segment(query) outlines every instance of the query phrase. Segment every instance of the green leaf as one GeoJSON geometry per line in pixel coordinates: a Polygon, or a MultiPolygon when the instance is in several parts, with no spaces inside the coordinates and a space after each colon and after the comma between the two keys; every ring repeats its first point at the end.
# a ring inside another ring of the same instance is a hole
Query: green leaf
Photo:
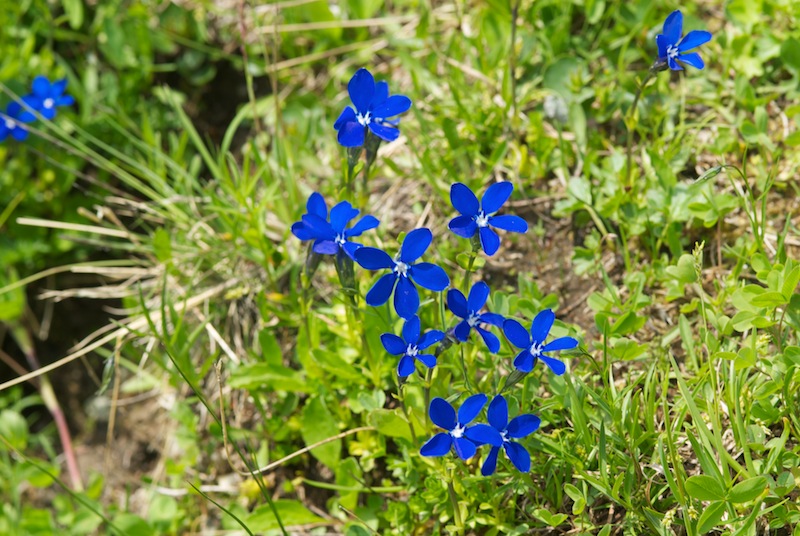
{"type": "Polygon", "coordinates": [[[83,22],[84,15],[83,4],[83,0],[63,0],[63,4],[64,10],[67,15],[70,27],[74,30],[76,30],[80,28],[83,22]]]}
{"type": "Polygon", "coordinates": [[[402,438],[411,441],[412,438],[408,422],[399,410],[377,409],[369,413],[368,420],[369,425],[375,427],[380,434],[391,437],[402,438]]]}
{"type": "Polygon", "coordinates": [[[266,363],[256,363],[237,367],[232,371],[228,383],[231,388],[252,390],[261,389],[268,389],[279,391],[308,393],[312,391],[306,379],[300,372],[283,366],[266,363]]]}
{"type": "Polygon", "coordinates": [[[708,507],[704,509],[698,520],[697,527],[697,532],[701,534],[706,534],[719,523],[725,511],[726,502],[722,501],[718,501],[716,502],[712,502],[708,507]]]}
{"type": "MultiPolygon", "coordinates": [[[[305,525],[324,522],[324,519],[314,514],[302,505],[299,501],[289,500],[275,500],[273,504],[281,521],[285,528],[301,525],[305,525]]],[[[247,526],[252,532],[257,533],[280,529],[280,525],[269,505],[265,504],[256,508],[244,521],[247,526]]]]}
{"type": "Polygon", "coordinates": [[[156,534],[154,529],[142,518],[133,514],[125,513],[121,513],[113,519],[113,523],[121,532],[127,536],[151,536],[156,534]]]}
{"type": "Polygon", "coordinates": [[[794,71],[796,73],[800,73],[800,42],[794,36],[783,41],[780,50],[780,57],[787,69],[794,71]]]}
{"type": "Polygon", "coordinates": [[[544,508],[540,508],[535,510],[533,515],[551,527],[556,527],[560,525],[565,522],[568,517],[566,514],[553,514],[544,508]]]}
{"type": "Polygon", "coordinates": [[[156,258],[162,262],[166,262],[172,259],[172,255],[171,240],[169,232],[162,227],[156,230],[153,239],[153,247],[156,258]]]}
{"type": "Polygon", "coordinates": [[[784,282],[781,289],[781,293],[788,302],[794,293],[795,290],[800,282],[800,265],[798,265],[790,272],[785,276],[784,282]]]}
{"type": "Polygon", "coordinates": [[[773,291],[768,291],[754,297],[751,302],[754,305],[760,307],[777,307],[788,303],[789,298],[786,298],[781,292],[773,291]]]}
{"type": "MultiPolygon", "coordinates": [[[[28,438],[28,428],[27,423],[21,414],[12,410],[3,410],[0,414],[0,435],[7,440],[13,448],[22,451],[26,449],[28,438]]],[[[4,444],[0,443],[0,448],[4,444]]]]}
{"type": "Polygon", "coordinates": [[[737,371],[754,366],[756,363],[756,356],[752,349],[748,347],[745,347],[740,349],[737,355],[734,365],[735,370],[737,371]]]}
{"type": "MultiPolygon", "coordinates": [[[[315,397],[308,401],[302,411],[302,423],[301,434],[306,445],[310,445],[337,435],[339,430],[332,415],[319,397],[315,397]]],[[[341,456],[341,439],[333,441],[312,449],[311,454],[328,467],[335,470],[341,456]]]]}
{"type": "Polygon", "coordinates": [[[744,503],[752,501],[759,497],[767,487],[767,479],[761,475],[757,477],[749,478],[735,485],[728,494],[728,498],[731,502],[738,503],[744,503]]]}
{"type": "Polygon", "coordinates": [[[715,479],[710,476],[704,475],[695,475],[686,480],[685,484],[685,488],[690,497],[700,500],[712,501],[725,499],[726,495],[724,487],[715,479]]]}

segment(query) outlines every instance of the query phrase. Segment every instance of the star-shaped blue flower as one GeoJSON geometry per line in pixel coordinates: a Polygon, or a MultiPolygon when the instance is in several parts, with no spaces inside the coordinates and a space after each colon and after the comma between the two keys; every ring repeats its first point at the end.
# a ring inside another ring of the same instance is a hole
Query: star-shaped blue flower
{"type": "Polygon", "coordinates": [[[545,352],[571,349],[578,346],[578,341],[571,337],[562,337],[545,344],[546,339],[555,320],[555,315],[551,309],[546,309],[537,314],[532,323],[529,333],[517,320],[509,319],[504,322],[503,327],[506,336],[513,345],[523,350],[515,357],[514,364],[515,368],[524,373],[530,372],[539,358],[557,375],[563,375],[566,369],[565,364],[557,359],[548,356],[545,352]]]}
{"type": "Polygon", "coordinates": [[[24,107],[17,101],[10,102],[7,106],[5,114],[0,113],[0,142],[4,141],[9,135],[18,141],[23,141],[28,138],[29,133],[28,129],[23,124],[35,121],[36,117],[28,108],[36,109],[36,102],[31,96],[27,96],[22,99],[26,106],[24,107]]]}
{"type": "Polygon", "coordinates": [[[354,107],[346,107],[334,124],[334,128],[338,131],[338,142],[345,147],[359,147],[364,144],[367,127],[373,134],[386,141],[393,141],[399,137],[399,130],[393,126],[397,123],[389,119],[405,112],[411,107],[412,102],[408,97],[401,95],[395,95],[389,96],[388,84],[384,82],[375,83],[373,76],[368,70],[362,68],[357,71],[348,84],[348,91],[354,107]]]}
{"type": "Polygon", "coordinates": [[[513,184],[507,181],[492,184],[485,192],[480,203],[474,193],[465,185],[461,183],[454,183],[451,187],[450,196],[452,205],[461,215],[452,219],[449,224],[450,230],[457,235],[466,238],[471,238],[479,232],[480,243],[485,253],[490,256],[496,252],[500,244],[500,238],[489,226],[517,233],[526,233],[529,225],[522,218],[512,215],[495,215],[510,196],[513,190],[513,184]]]}
{"type": "Polygon", "coordinates": [[[689,53],[685,52],[712,40],[712,35],[709,31],[693,30],[681,39],[683,20],[682,13],[678,9],[670,14],[664,22],[663,33],[656,36],[659,58],[659,62],[666,62],[671,70],[684,70],[679,61],[699,69],[704,69],[704,62],[698,53],[694,52],[689,53]]]}
{"type": "Polygon", "coordinates": [[[351,238],[359,236],[364,232],[379,226],[379,221],[374,216],[368,215],[360,219],[353,227],[348,229],[347,224],[360,214],[349,202],[343,201],[334,206],[330,212],[330,222],[327,221],[327,206],[321,194],[315,192],[311,194],[307,202],[307,214],[303,215],[301,221],[292,225],[292,233],[301,240],[314,240],[313,249],[314,253],[334,255],[341,249],[353,260],[355,251],[363,246],[349,241],[351,238]]]}
{"type": "Polygon", "coordinates": [[[447,299],[448,305],[453,314],[463,319],[454,329],[454,336],[461,342],[466,342],[473,328],[479,333],[491,353],[497,353],[500,348],[500,341],[495,335],[481,327],[481,323],[489,324],[502,328],[504,320],[503,315],[487,312],[483,313],[479,312],[484,306],[488,298],[490,290],[487,284],[483,282],[477,282],[471,289],[467,298],[457,289],[448,290],[447,299]]]}
{"type": "Polygon", "coordinates": [[[32,86],[32,95],[36,101],[34,106],[41,115],[48,120],[52,120],[56,114],[56,107],[74,105],[74,99],[71,95],[65,94],[67,83],[66,79],[59,80],[52,83],[44,76],[39,76],[34,79],[32,86]]]}
{"type": "MultiPolygon", "coordinates": [[[[528,472],[530,468],[530,456],[526,449],[510,439],[518,439],[526,437],[537,430],[541,423],[540,418],[532,414],[522,414],[508,422],[508,403],[502,395],[497,395],[491,400],[487,413],[487,418],[490,425],[499,432],[502,439],[502,446],[508,458],[520,472],[528,472]]],[[[495,472],[500,446],[492,446],[490,451],[481,468],[482,475],[489,476],[495,472]]]]}
{"type": "Polygon", "coordinates": [[[405,322],[402,332],[402,338],[390,333],[381,334],[381,342],[389,354],[396,355],[401,355],[397,370],[398,376],[404,378],[414,373],[416,369],[414,359],[421,362],[430,369],[436,366],[437,360],[434,355],[422,353],[426,349],[444,338],[444,332],[437,330],[430,330],[421,336],[421,323],[418,316],[413,316],[405,322]]]}
{"type": "Polygon", "coordinates": [[[369,247],[362,247],[355,252],[355,261],[364,268],[370,270],[391,269],[391,272],[384,275],[375,283],[366,296],[366,302],[373,307],[386,303],[394,289],[394,304],[397,314],[404,319],[408,319],[415,315],[419,307],[419,297],[415,282],[424,288],[434,291],[443,291],[450,283],[449,278],[442,268],[431,263],[415,263],[426,251],[432,240],[432,232],[426,228],[418,228],[407,234],[395,259],[380,249],[369,247]]]}
{"type": "Polygon", "coordinates": [[[480,412],[487,400],[487,396],[483,394],[477,394],[467,398],[458,411],[458,416],[452,405],[442,398],[435,398],[430,402],[429,414],[432,422],[437,426],[448,431],[436,434],[421,447],[420,452],[422,456],[431,457],[444,456],[453,448],[462,460],[468,459],[475,455],[478,446],[488,444],[498,447],[502,445],[502,438],[499,432],[491,426],[484,424],[476,424],[468,426],[480,412]]]}

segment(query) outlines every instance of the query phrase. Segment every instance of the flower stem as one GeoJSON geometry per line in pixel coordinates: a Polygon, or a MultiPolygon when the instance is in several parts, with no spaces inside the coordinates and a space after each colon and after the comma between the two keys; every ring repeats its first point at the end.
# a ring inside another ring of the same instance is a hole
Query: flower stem
{"type": "Polygon", "coordinates": [[[628,116],[625,121],[626,128],[628,132],[626,152],[626,176],[625,185],[629,190],[633,190],[632,175],[632,161],[633,139],[633,131],[636,124],[636,113],[639,101],[644,89],[649,82],[655,75],[657,71],[651,68],[638,88],[632,105],[629,111],[628,116]]]}
{"type": "Polygon", "coordinates": [[[479,248],[480,248],[480,243],[473,238],[471,242],[472,244],[472,248],[469,259],[467,268],[462,283],[462,291],[466,297],[469,290],[469,285],[472,272],[479,248]]]}
{"type": "Polygon", "coordinates": [[[397,377],[398,383],[398,392],[400,395],[399,400],[401,404],[401,409],[408,423],[413,443],[416,445],[418,441],[416,435],[415,431],[408,412],[405,401],[405,395],[404,388],[406,384],[403,382],[402,378],[397,377]]]}
{"type": "Polygon", "coordinates": [[[453,484],[454,475],[452,472],[448,481],[448,492],[451,502],[453,509],[454,516],[454,520],[456,527],[457,534],[463,534],[464,527],[458,502],[458,500],[453,484]]]}

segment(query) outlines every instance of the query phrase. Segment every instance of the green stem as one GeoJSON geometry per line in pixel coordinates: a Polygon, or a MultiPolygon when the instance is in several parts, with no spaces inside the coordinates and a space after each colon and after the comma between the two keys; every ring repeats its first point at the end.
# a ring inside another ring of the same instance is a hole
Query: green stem
{"type": "Polygon", "coordinates": [[[638,104],[644,89],[648,83],[656,73],[653,69],[649,69],[647,75],[638,88],[632,105],[629,111],[629,114],[625,122],[626,128],[628,132],[626,152],[626,177],[625,184],[628,189],[633,189],[632,176],[632,161],[633,139],[633,132],[636,122],[636,113],[638,104]]]}
{"type": "Polygon", "coordinates": [[[471,250],[467,268],[462,283],[462,291],[465,296],[468,294],[470,280],[475,261],[477,257],[478,252],[480,245],[478,241],[473,237],[472,241],[472,250],[471,250]]]}
{"type": "Polygon", "coordinates": [[[454,522],[455,520],[457,534],[463,534],[464,527],[459,506],[458,503],[458,499],[454,489],[453,484],[454,475],[452,473],[448,481],[448,493],[453,507],[454,517],[454,522]]]}
{"type": "Polygon", "coordinates": [[[403,388],[405,384],[403,384],[401,379],[398,378],[398,392],[400,396],[401,409],[408,423],[413,442],[416,445],[418,441],[416,435],[415,431],[410,418],[405,401],[405,394],[403,388]]]}

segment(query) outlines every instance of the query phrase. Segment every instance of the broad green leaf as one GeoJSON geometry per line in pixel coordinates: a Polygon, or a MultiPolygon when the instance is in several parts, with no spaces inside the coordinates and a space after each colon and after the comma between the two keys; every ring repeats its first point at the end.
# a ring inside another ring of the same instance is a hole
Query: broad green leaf
{"type": "Polygon", "coordinates": [[[694,499],[710,501],[725,499],[726,495],[724,487],[715,479],[707,475],[695,475],[686,480],[685,487],[688,494],[694,499]]]}
{"type": "MultiPolygon", "coordinates": [[[[281,522],[285,528],[302,525],[325,522],[324,519],[314,514],[310,511],[298,501],[290,500],[275,500],[273,504],[277,512],[281,522]]],[[[280,529],[280,525],[277,520],[270,505],[265,504],[258,507],[247,517],[243,521],[252,532],[257,533],[262,533],[267,531],[280,529]]]]}
{"type": "Polygon", "coordinates": [[[794,71],[796,73],[800,73],[800,41],[793,37],[784,40],[781,46],[780,53],[780,57],[787,69],[794,71]]]}
{"type": "MultiPolygon", "coordinates": [[[[12,410],[4,410],[0,412],[0,435],[14,448],[21,451],[26,449],[28,438],[28,428],[27,423],[21,414],[12,410]]],[[[3,448],[3,443],[0,443],[0,448],[3,448]]]]}
{"type": "Polygon", "coordinates": [[[784,296],[781,292],[773,291],[768,291],[754,297],[751,302],[754,306],[772,308],[780,306],[788,303],[788,298],[784,296]]]}
{"type": "Polygon", "coordinates": [[[128,513],[121,513],[113,519],[113,523],[121,532],[127,536],[155,536],[156,532],[144,519],[136,515],[128,513]]]}
{"type": "Polygon", "coordinates": [[[62,0],[64,10],[67,15],[70,27],[74,30],[76,30],[80,28],[83,22],[84,15],[83,0],[62,0]]]}
{"type": "Polygon", "coordinates": [[[375,427],[380,434],[391,437],[402,438],[410,441],[412,438],[408,422],[402,414],[400,410],[376,409],[369,413],[368,420],[369,425],[375,427]]]}
{"type": "Polygon", "coordinates": [[[568,517],[566,514],[553,514],[544,508],[540,508],[535,510],[533,515],[551,527],[556,527],[560,525],[566,521],[568,517]]]}
{"type": "Polygon", "coordinates": [[[256,363],[240,366],[233,370],[227,384],[232,388],[249,390],[266,389],[278,391],[297,392],[308,393],[312,391],[301,372],[283,366],[266,363],[256,363]]]}
{"type": "Polygon", "coordinates": [[[787,302],[791,298],[800,282],[800,265],[797,266],[786,275],[784,281],[781,291],[782,295],[786,298],[787,302]]]}
{"type": "Polygon", "coordinates": [[[711,503],[708,507],[704,509],[697,522],[697,532],[701,534],[706,534],[719,523],[725,511],[726,502],[722,501],[716,501],[711,503]]]}
{"type": "Polygon", "coordinates": [[[728,498],[731,502],[738,503],[746,503],[754,500],[759,496],[760,496],[767,486],[767,482],[766,478],[762,476],[750,478],[735,485],[728,494],[728,498]]]}
{"type": "Polygon", "coordinates": [[[166,262],[172,259],[172,250],[170,234],[163,227],[156,230],[153,239],[153,247],[156,258],[162,262],[166,262]]]}
{"type": "MultiPolygon", "coordinates": [[[[311,445],[339,434],[340,432],[332,415],[319,397],[315,397],[307,402],[302,412],[302,423],[301,434],[306,445],[311,445]]],[[[312,449],[311,454],[328,467],[335,470],[339,462],[342,444],[340,439],[333,441],[312,449]]]]}

